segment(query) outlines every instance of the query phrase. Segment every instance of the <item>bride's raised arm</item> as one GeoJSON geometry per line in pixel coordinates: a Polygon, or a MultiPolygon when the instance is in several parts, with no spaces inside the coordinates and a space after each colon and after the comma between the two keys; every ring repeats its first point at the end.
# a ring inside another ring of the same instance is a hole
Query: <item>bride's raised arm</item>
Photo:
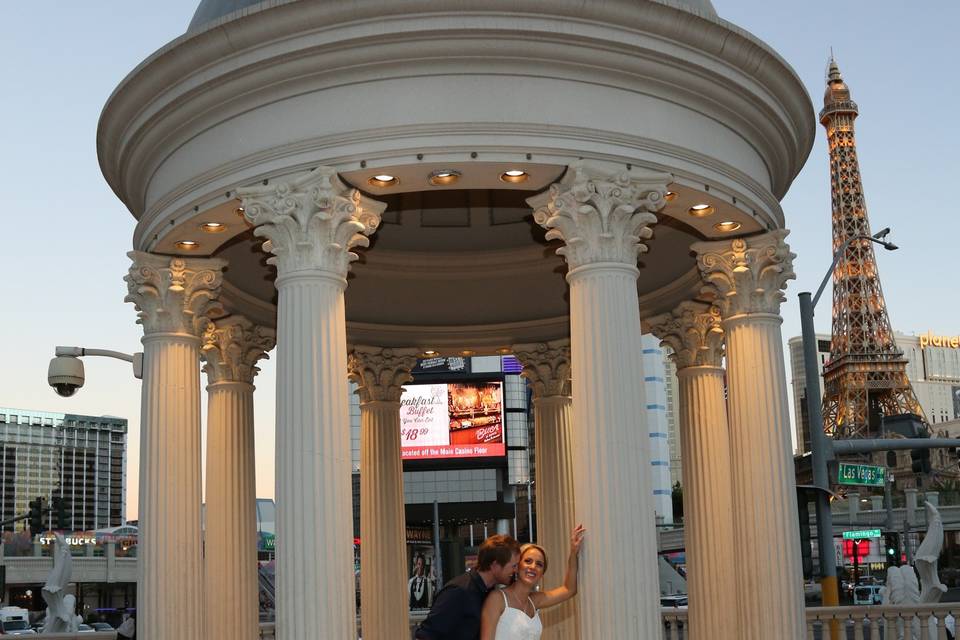
{"type": "Polygon", "coordinates": [[[544,609],[564,602],[576,595],[578,588],[578,559],[585,533],[583,525],[577,525],[572,533],[566,571],[563,585],[545,592],[533,592],[530,597],[536,609],[544,609]]]}

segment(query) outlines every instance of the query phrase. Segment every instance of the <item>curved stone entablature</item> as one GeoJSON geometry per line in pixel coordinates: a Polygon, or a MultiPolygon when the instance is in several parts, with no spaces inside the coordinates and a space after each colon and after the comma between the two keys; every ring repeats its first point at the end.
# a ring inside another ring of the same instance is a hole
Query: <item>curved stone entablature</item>
{"type": "Polygon", "coordinates": [[[641,165],[675,174],[679,183],[696,187],[732,204],[757,221],[755,231],[783,226],[778,202],[809,152],[814,128],[810,100],[792,70],[765,45],[730,24],[659,3],[622,0],[599,3],[557,0],[524,3],[522,12],[509,0],[473,1],[466,7],[437,11],[435,2],[411,0],[400,2],[302,2],[277,4],[176,40],[144,62],[120,86],[105,107],[97,138],[102,170],[115,191],[140,220],[134,244],[147,249],[171,222],[221,203],[234,188],[327,164],[343,172],[388,165],[478,160],[520,162],[529,160],[564,165],[577,157],[641,165]]]}
{"type": "Polygon", "coordinates": [[[105,106],[98,132],[98,152],[105,177],[139,222],[133,238],[136,250],[226,259],[223,306],[268,326],[275,321],[275,276],[241,207],[238,191],[293,182],[318,166],[330,167],[344,184],[387,204],[382,223],[350,274],[345,308],[351,339],[364,343],[454,348],[456,334],[478,348],[560,338],[568,311],[565,265],[523,201],[561,180],[568,167],[582,161],[612,176],[633,170],[673,175],[647,252],[640,257],[638,291],[647,313],[664,313],[695,291],[688,276],[697,270],[691,244],[783,228],[779,201],[809,153],[815,124],[809,98],[792,70],[768,47],[698,3],[627,0],[587,3],[576,0],[531,0],[520,11],[512,0],[477,0],[442,5],[421,0],[351,2],[270,2],[247,6],[188,32],[147,59],[123,81],[105,106]],[[710,204],[713,216],[696,217],[689,210],[700,202],[710,204]],[[460,179],[430,183],[431,173],[443,169],[460,179]],[[508,169],[524,170],[524,180],[504,180],[508,169]],[[380,184],[371,179],[380,173],[397,178],[380,184]],[[434,201],[446,193],[457,202],[434,201]]]}

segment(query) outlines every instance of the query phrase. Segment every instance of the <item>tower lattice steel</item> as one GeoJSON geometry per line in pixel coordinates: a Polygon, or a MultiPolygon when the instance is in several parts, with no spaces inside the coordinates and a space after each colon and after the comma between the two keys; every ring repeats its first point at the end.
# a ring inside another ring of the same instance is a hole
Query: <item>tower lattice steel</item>
{"type": "MultiPolygon", "coordinates": [[[[823,404],[824,427],[828,435],[838,438],[880,437],[880,417],[911,412],[923,418],[923,413],[906,373],[906,360],[895,342],[878,274],[873,243],[864,239],[852,241],[833,272],[832,338],[830,357],[824,368],[825,390],[823,404]]],[[[859,111],[835,61],[831,59],[820,122],[826,129],[830,156],[833,248],[834,254],[852,237],[869,236],[871,232],[864,198],[856,149],[854,123],[859,111]]]]}

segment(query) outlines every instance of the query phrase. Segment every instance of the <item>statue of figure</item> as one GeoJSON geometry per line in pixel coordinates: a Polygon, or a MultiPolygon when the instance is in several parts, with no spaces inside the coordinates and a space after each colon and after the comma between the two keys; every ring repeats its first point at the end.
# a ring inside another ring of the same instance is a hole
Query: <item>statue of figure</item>
{"type": "MultiPolygon", "coordinates": [[[[939,581],[937,566],[944,539],[943,524],[938,510],[929,502],[925,502],[928,525],[927,533],[915,554],[913,566],[891,567],[887,570],[886,584],[882,592],[882,604],[929,604],[938,602],[948,588],[939,581]],[[918,573],[920,578],[919,583],[917,577],[918,573]]],[[[911,626],[911,640],[920,640],[921,628],[919,619],[913,618],[911,626]]],[[[905,632],[903,619],[897,618],[897,640],[903,640],[905,632]]],[[[935,620],[931,618],[930,638],[936,638],[935,620]]]]}
{"type": "Polygon", "coordinates": [[[81,616],[75,614],[76,599],[74,595],[65,592],[71,578],[72,568],[72,557],[61,533],[55,533],[56,538],[54,552],[54,566],[42,590],[42,596],[47,605],[46,616],[42,633],[76,633],[82,620],[81,616]]]}

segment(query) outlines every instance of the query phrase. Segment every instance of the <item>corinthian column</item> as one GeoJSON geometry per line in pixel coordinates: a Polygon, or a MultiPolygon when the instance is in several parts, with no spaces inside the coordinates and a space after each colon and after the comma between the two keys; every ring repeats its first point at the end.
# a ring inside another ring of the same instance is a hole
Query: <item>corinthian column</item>
{"type": "Polygon", "coordinates": [[[547,240],[560,239],[565,243],[557,252],[565,257],[569,267],[571,340],[574,484],[576,488],[575,520],[583,523],[589,534],[581,557],[580,624],[581,636],[591,638],[653,638],[661,635],[656,539],[647,428],[643,421],[644,411],[641,336],[637,294],[638,254],[647,250],[641,239],[651,238],[655,216],[650,212],[663,206],[669,174],[631,172],[608,177],[578,164],[569,168],[562,182],[528,201],[535,209],[535,221],[548,230],[547,240]]]}
{"type": "Polygon", "coordinates": [[[269,239],[263,244],[278,272],[276,476],[277,520],[277,638],[283,640],[317,637],[351,638],[356,635],[352,540],[352,500],[344,295],[349,264],[358,257],[349,249],[368,245],[367,237],[379,225],[381,206],[362,199],[357,190],[347,188],[330,167],[321,167],[291,182],[238,190],[247,219],[256,226],[255,234],[269,239]]]}
{"type": "Polygon", "coordinates": [[[792,254],[784,241],[787,231],[780,230],[754,237],[693,244],[703,276],[716,290],[726,342],[728,401],[733,488],[734,544],[732,551],[737,563],[739,637],[748,640],[802,638],[804,633],[804,607],[797,510],[779,309],[786,281],[793,278],[792,254]]]}
{"type": "Polygon", "coordinates": [[[275,344],[275,332],[271,329],[255,325],[242,316],[230,316],[210,323],[204,333],[202,349],[208,381],[206,493],[204,564],[205,578],[205,639],[210,640],[255,640],[259,635],[255,473],[253,399],[253,380],[258,370],[255,365],[275,344]]]}
{"type": "Polygon", "coordinates": [[[198,640],[203,637],[203,597],[200,514],[201,498],[200,423],[200,383],[199,376],[200,336],[219,293],[225,261],[217,259],[184,259],[139,252],[128,253],[133,263],[126,278],[129,293],[124,300],[134,303],[143,329],[144,360],[142,385],[139,499],[140,540],[137,568],[138,625],[147,640],[198,640]]]}
{"type": "Polygon", "coordinates": [[[416,351],[412,349],[385,349],[376,347],[356,346],[349,356],[350,379],[358,384],[361,418],[360,504],[361,548],[361,566],[369,569],[361,571],[361,624],[363,638],[371,640],[394,640],[398,635],[398,630],[409,628],[406,580],[405,522],[399,415],[402,384],[413,379],[409,372],[416,364],[416,351]]]}
{"type": "Polygon", "coordinates": [[[672,312],[645,320],[645,329],[657,336],[674,351],[671,357],[677,367],[680,440],[683,462],[684,533],[687,564],[687,585],[690,604],[689,621],[691,638],[711,637],[720,640],[737,638],[737,602],[733,528],[731,464],[728,420],[724,393],[723,334],[719,309],[714,306],[684,301],[672,312]]]}
{"type": "MultiPolygon", "coordinates": [[[[523,366],[522,375],[529,381],[533,399],[536,449],[537,541],[550,555],[554,569],[544,576],[544,588],[549,589],[562,585],[564,576],[563,561],[568,551],[570,535],[575,525],[575,504],[573,470],[573,446],[571,429],[570,352],[569,340],[565,339],[547,343],[515,345],[512,350],[523,366]]],[[[542,611],[545,640],[579,640],[579,604],[576,598],[561,605],[542,611]]]]}

